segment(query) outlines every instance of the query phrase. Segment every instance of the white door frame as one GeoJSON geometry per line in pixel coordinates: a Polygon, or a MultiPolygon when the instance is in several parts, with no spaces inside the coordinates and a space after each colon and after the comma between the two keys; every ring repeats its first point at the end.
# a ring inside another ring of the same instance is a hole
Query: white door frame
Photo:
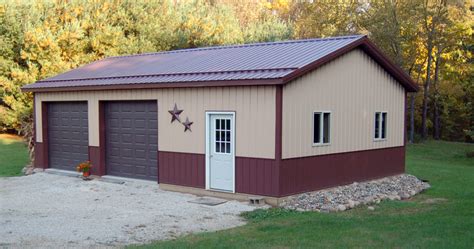
{"type": "MultiPolygon", "coordinates": [[[[220,191],[219,190],[211,189],[210,186],[210,126],[210,115],[232,115],[231,125],[233,129],[231,136],[232,141],[231,152],[233,156],[232,163],[232,169],[233,187],[231,193],[235,193],[235,144],[236,146],[235,137],[236,130],[235,127],[235,112],[230,112],[206,111],[205,140],[205,169],[206,170],[205,175],[206,179],[205,184],[206,190],[220,191]]],[[[230,192],[228,191],[221,191],[224,192],[230,192]]]]}

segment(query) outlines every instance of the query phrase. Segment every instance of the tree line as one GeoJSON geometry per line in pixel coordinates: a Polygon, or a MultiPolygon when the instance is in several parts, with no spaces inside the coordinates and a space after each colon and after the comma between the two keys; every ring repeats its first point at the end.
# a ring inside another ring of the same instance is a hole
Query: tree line
{"type": "Polygon", "coordinates": [[[403,68],[420,86],[420,92],[409,95],[409,137],[411,141],[430,138],[472,142],[474,138],[474,85],[473,46],[474,8],[471,1],[420,0],[353,1],[225,0],[158,0],[154,1],[136,0],[70,0],[0,1],[0,126],[0,130],[31,134],[32,122],[32,95],[21,91],[19,87],[69,70],[102,58],[110,56],[217,45],[313,38],[353,34],[366,34],[397,64],[403,68]]]}

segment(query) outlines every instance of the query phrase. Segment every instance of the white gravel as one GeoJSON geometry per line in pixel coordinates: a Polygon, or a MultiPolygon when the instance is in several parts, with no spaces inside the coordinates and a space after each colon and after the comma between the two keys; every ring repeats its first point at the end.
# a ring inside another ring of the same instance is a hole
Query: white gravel
{"type": "Polygon", "coordinates": [[[79,178],[42,173],[37,173],[33,175],[0,179],[0,248],[104,248],[121,247],[125,245],[146,243],[155,240],[171,239],[181,235],[190,233],[226,229],[244,224],[243,219],[238,216],[241,212],[253,210],[252,206],[236,201],[231,201],[215,206],[209,206],[187,202],[198,198],[193,195],[164,191],[159,189],[155,182],[136,181],[119,184],[95,180],[85,181],[79,178]]]}

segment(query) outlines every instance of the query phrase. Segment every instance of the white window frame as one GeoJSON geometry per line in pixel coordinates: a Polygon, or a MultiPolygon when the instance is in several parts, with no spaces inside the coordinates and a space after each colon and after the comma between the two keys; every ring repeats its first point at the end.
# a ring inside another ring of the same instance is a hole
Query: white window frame
{"type": "MultiPolygon", "coordinates": [[[[214,147],[214,151],[211,153],[226,155],[231,155],[233,151],[233,141],[229,142],[225,141],[222,141],[222,137],[220,137],[220,141],[217,142],[221,143],[225,143],[225,149],[229,144],[230,148],[229,152],[218,152],[216,151],[217,147],[215,145],[214,147]]],[[[219,131],[230,132],[231,136],[230,140],[231,139],[233,139],[232,133],[234,132],[228,127],[226,127],[226,130],[222,130],[222,126],[221,128],[220,126],[219,131]]],[[[229,120],[229,122],[232,128],[233,123],[232,118],[230,119],[224,119],[225,120],[229,120]]],[[[232,117],[234,118],[234,116],[232,113],[232,117]]],[[[222,119],[220,119],[220,120],[224,120],[222,119]]],[[[229,114],[231,113],[226,113],[229,114]]],[[[217,115],[219,115],[218,113],[217,115]]]]}
{"type": "Polygon", "coordinates": [[[386,111],[375,111],[373,116],[374,118],[373,123],[372,121],[372,126],[374,130],[373,133],[373,140],[377,142],[380,141],[386,141],[388,136],[387,130],[388,132],[388,126],[387,122],[388,118],[388,112],[386,111]],[[379,133],[377,138],[376,136],[376,130],[374,125],[376,120],[376,115],[378,114],[380,115],[379,122],[379,133]],[[382,122],[384,112],[386,116],[385,125],[384,127],[382,122]],[[382,138],[382,133],[383,128],[385,132],[385,138],[382,138]]]}
{"type": "Polygon", "coordinates": [[[312,121],[313,119],[311,130],[312,128],[312,136],[311,138],[313,147],[322,146],[328,146],[331,144],[332,136],[332,131],[331,127],[332,121],[332,112],[330,111],[313,111],[312,114],[312,121]],[[314,143],[314,139],[315,133],[314,135],[315,118],[315,114],[319,114],[317,113],[321,114],[320,123],[320,142],[318,143],[314,143]],[[329,142],[325,143],[324,142],[324,114],[329,114],[329,134],[328,132],[329,138],[329,142]]]}

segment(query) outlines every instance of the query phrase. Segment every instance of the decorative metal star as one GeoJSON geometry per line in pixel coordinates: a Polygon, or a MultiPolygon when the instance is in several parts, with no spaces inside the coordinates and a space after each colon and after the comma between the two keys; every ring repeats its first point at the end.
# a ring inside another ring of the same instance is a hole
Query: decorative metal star
{"type": "Polygon", "coordinates": [[[186,117],[186,121],[182,123],[184,126],[185,127],[184,132],[186,132],[188,130],[192,132],[191,127],[191,126],[193,123],[194,122],[190,122],[188,118],[189,117],[186,117]]]}
{"type": "Polygon", "coordinates": [[[180,110],[177,108],[177,104],[175,103],[173,110],[169,110],[169,112],[172,116],[171,123],[173,123],[176,119],[179,122],[181,122],[179,116],[183,111],[184,110],[180,110]]]}

